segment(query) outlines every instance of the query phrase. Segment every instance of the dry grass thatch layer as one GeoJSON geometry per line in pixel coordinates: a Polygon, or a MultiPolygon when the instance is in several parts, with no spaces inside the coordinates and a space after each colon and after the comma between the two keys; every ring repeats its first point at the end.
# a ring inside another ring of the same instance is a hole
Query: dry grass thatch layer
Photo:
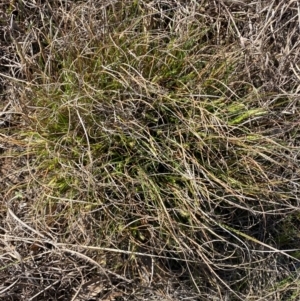
{"type": "Polygon", "coordinates": [[[0,300],[297,300],[299,296],[298,268],[300,259],[299,246],[300,215],[299,210],[299,9],[297,1],[183,1],[179,0],[167,1],[4,1],[1,5],[0,41],[1,108],[0,119],[0,246],[0,300]]]}

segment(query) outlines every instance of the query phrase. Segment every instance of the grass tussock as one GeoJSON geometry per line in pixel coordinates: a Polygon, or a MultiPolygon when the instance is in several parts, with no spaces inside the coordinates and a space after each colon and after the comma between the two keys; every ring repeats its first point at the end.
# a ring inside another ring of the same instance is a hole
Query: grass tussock
{"type": "Polygon", "coordinates": [[[8,1],[2,5],[3,14],[13,26],[1,22],[1,76],[3,104],[0,134],[1,223],[0,290],[1,300],[289,300],[298,300],[299,282],[297,270],[300,260],[299,247],[299,72],[298,68],[299,18],[296,1],[196,1],[92,1],[48,1],[42,2],[8,1]]]}

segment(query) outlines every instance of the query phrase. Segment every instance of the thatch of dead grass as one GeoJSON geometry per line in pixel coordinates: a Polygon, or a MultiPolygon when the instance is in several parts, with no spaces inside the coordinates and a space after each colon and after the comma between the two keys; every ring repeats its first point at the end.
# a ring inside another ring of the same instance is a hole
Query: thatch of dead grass
{"type": "Polygon", "coordinates": [[[4,103],[1,115],[1,218],[0,292],[1,300],[263,300],[298,300],[299,288],[297,269],[299,265],[299,71],[299,9],[296,1],[145,1],[91,1],[12,1],[2,4],[3,18],[1,22],[1,80],[4,103]]]}

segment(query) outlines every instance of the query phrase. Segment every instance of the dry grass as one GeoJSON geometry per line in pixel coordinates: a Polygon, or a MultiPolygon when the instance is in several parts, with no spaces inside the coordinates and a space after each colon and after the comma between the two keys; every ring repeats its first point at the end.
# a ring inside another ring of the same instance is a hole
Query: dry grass
{"type": "Polygon", "coordinates": [[[299,300],[299,231],[300,225],[299,202],[299,36],[300,16],[297,1],[145,1],[49,1],[8,1],[1,4],[1,56],[2,107],[0,129],[0,188],[1,300],[273,300],[299,300]]]}

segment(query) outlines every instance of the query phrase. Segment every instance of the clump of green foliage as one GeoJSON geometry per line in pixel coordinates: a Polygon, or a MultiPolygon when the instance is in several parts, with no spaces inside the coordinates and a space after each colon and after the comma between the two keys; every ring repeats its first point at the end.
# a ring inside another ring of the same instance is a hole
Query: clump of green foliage
{"type": "MultiPolygon", "coordinates": [[[[280,294],[294,297],[299,288],[290,265],[299,263],[299,255],[288,251],[299,237],[297,223],[291,228],[291,218],[298,221],[299,149],[297,123],[299,119],[299,108],[293,94],[293,83],[279,82],[275,76],[271,80],[258,62],[253,63],[255,45],[241,46],[240,25],[244,24],[234,6],[224,6],[219,13],[210,10],[210,1],[182,3],[178,1],[162,6],[145,1],[118,1],[104,5],[96,0],[88,3],[61,4],[55,14],[50,2],[47,9],[53,13],[33,22],[43,22],[42,36],[37,39],[41,51],[25,66],[32,77],[22,92],[25,120],[13,133],[25,146],[18,156],[27,157],[27,185],[17,185],[5,193],[14,203],[26,199],[27,209],[25,216],[30,232],[14,234],[28,239],[21,246],[27,259],[28,244],[45,253],[41,263],[41,275],[45,273],[44,264],[50,259],[62,270],[70,265],[68,253],[80,258],[77,264],[70,264],[77,271],[65,278],[83,282],[108,277],[113,288],[135,280],[142,286],[149,285],[158,291],[162,289],[158,284],[169,285],[170,297],[177,301],[175,291],[200,300],[212,298],[239,300],[277,299],[280,294]],[[61,254],[65,259],[59,262],[53,254],[61,254]],[[289,283],[281,293],[282,281],[289,283]],[[292,236],[283,235],[281,231],[288,231],[292,236]],[[229,34],[224,32],[225,23],[229,34]]],[[[50,284],[56,287],[57,277],[52,273],[50,284]]],[[[64,281],[62,295],[71,287],[64,281]]],[[[245,4],[245,14],[252,18],[252,14],[245,4]]],[[[268,28],[263,27],[265,36],[269,36],[268,28]]],[[[39,251],[32,256],[41,256],[39,251]]]]}

